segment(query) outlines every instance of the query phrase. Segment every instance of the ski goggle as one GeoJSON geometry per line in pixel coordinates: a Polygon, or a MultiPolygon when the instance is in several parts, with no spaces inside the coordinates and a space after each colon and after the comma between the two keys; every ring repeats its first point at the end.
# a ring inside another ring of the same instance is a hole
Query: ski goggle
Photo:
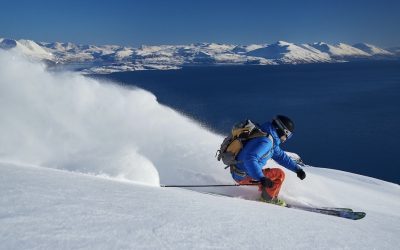
{"type": "Polygon", "coordinates": [[[274,120],[276,123],[279,129],[284,132],[285,135],[287,139],[290,139],[292,137],[293,133],[287,129],[285,125],[282,123],[280,119],[274,119],[274,120]]]}

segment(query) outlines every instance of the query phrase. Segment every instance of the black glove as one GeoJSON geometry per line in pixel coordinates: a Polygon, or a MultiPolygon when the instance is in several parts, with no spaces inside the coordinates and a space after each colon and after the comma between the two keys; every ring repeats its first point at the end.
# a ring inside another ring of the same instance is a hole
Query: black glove
{"type": "Polygon", "coordinates": [[[297,173],[297,177],[301,179],[301,180],[305,179],[306,175],[306,174],[303,169],[299,168],[296,173],[297,173]]]}
{"type": "Polygon", "coordinates": [[[274,184],[269,178],[263,177],[260,180],[260,182],[262,186],[262,187],[267,188],[272,188],[274,184]]]}

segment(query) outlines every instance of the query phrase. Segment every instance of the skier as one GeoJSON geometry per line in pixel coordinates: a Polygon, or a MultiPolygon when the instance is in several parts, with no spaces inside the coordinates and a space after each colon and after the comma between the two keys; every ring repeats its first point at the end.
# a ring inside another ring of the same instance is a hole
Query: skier
{"type": "Polygon", "coordinates": [[[248,140],[237,156],[238,164],[230,166],[232,176],[235,181],[240,184],[249,184],[258,181],[260,182],[261,196],[260,200],[266,202],[282,206],[286,206],[286,202],[278,198],[279,191],[285,178],[285,172],[279,168],[270,168],[262,169],[268,159],[272,158],[279,164],[288,169],[296,173],[298,178],[302,180],[307,176],[302,168],[295,162],[280,148],[280,144],[291,138],[294,130],[294,123],[287,117],[282,115],[278,115],[271,122],[267,122],[261,125],[260,129],[268,135],[254,138],[248,140]]]}

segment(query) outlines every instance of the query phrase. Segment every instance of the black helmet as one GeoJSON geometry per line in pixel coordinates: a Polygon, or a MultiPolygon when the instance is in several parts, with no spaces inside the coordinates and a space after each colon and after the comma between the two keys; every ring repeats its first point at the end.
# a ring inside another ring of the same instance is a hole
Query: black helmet
{"type": "Polygon", "coordinates": [[[293,121],[289,118],[285,116],[281,115],[277,115],[273,120],[272,123],[275,128],[277,132],[279,137],[281,137],[285,135],[288,139],[291,137],[294,130],[294,125],[293,121]]]}

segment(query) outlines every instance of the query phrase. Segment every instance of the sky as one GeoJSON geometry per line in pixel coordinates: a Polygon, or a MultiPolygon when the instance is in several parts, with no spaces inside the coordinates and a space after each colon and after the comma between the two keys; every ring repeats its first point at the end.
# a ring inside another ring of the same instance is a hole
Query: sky
{"type": "Polygon", "coordinates": [[[0,11],[0,37],[52,42],[58,41],[85,44],[113,44],[131,46],[169,44],[184,44],[200,42],[212,42],[237,44],[272,43],[281,40],[297,43],[325,42],[332,43],[343,42],[351,44],[365,42],[386,48],[400,45],[400,0],[322,0],[318,1],[260,0],[203,0],[199,1],[179,0],[115,0],[111,1],[93,0],[80,1],[74,0],[64,1],[50,0],[34,1],[20,0],[18,1],[2,1],[0,11]]]}

